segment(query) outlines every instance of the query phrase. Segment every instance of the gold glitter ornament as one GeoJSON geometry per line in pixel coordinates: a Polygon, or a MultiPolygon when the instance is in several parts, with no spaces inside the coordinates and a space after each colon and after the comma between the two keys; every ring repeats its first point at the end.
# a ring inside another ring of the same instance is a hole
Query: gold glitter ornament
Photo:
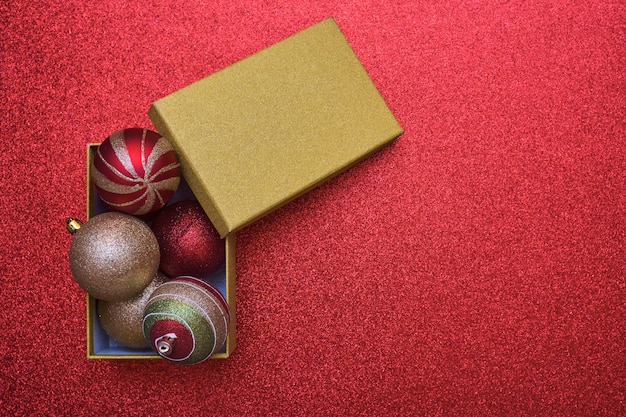
{"type": "Polygon", "coordinates": [[[116,301],[127,300],[137,295],[151,282],[157,271],[160,258],[158,242],[149,227],[142,221],[132,216],[116,212],[106,212],[93,217],[83,225],[70,219],[66,221],[68,230],[75,229],[69,252],[70,269],[77,283],[87,292],[95,298],[108,301],[116,301]]]}
{"type": "Polygon", "coordinates": [[[168,281],[167,276],[158,271],[154,278],[150,283],[140,294],[129,300],[117,301],[113,301],[98,300],[97,305],[98,317],[101,325],[106,333],[115,341],[125,346],[132,348],[141,348],[150,347],[144,336],[142,324],[143,320],[143,311],[153,291],[160,285],[168,281]]]}

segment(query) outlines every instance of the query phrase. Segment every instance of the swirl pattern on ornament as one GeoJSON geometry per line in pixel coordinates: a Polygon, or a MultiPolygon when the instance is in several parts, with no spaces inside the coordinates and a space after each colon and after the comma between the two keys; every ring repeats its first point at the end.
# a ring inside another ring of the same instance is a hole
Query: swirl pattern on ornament
{"type": "Polygon", "coordinates": [[[169,142],[157,133],[146,129],[132,128],[116,132],[109,136],[99,147],[94,157],[91,169],[91,176],[97,191],[103,201],[111,209],[135,215],[143,215],[157,210],[165,205],[175,192],[180,182],[180,165],[177,155],[169,142]]]}

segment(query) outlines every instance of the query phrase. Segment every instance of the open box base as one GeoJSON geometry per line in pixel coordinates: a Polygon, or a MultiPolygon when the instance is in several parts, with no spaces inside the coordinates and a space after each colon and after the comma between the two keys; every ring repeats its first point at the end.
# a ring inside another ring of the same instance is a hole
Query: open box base
{"type": "MultiPolygon", "coordinates": [[[[87,294],[86,310],[87,318],[87,358],[92,359],[162,359],[159,355],[150,348],[140,349],[129,348],[119,344],[107,335],[98,320],[97,307],[98,300],[87,294]]],[[[221,359],[228,358],[236,346],[236,313],[235,290],[235,261],[236,235],[232,233],[225,237],[224,242],[226,246],[226,256],[225,263],[215,272],[205,280],[219,290],[226,300],[229,306],[231,320],[227,339],[221,351],[212,355],[209,359],[221,359]]],[[[99,144],[88,144],[87,151],[87,219],[107,211],[102,201],[99,197],[90,179],[90,167],[94,154],[99,144]]],[[[169,203],[170,204],[183,200],[196,199],[182,178],[181,184],[169,203]]]]}

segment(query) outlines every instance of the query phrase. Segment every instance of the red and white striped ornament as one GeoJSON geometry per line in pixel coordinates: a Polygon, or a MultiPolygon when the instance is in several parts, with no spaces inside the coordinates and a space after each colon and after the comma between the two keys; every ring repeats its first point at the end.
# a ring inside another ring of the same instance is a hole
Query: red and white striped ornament
{"type": "Polygon", "coordinates": [[[98,148],[91,165],[91,179],[100,197],[109,209],[139,216],[151,213],[163,207],[175,192],[180,182],[180,165],[177,155],[169,142],[157,133],[148,129],[136,128],[131,128],[115,132],[103,141],[98,148]]]}

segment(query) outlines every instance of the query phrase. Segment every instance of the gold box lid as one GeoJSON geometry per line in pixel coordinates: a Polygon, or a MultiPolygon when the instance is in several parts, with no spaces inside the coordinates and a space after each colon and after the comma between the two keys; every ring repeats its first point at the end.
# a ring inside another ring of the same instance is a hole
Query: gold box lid
{"type": "Polygon", "coordinates": [[[152,103],[149,116],[158,132],[170,140],[179,154],[183,173],[189,185],[218,231],[223,236],[240,229],[353,165],[399,136],[403,131],[333,19],[329,18],[152,103]]]}

